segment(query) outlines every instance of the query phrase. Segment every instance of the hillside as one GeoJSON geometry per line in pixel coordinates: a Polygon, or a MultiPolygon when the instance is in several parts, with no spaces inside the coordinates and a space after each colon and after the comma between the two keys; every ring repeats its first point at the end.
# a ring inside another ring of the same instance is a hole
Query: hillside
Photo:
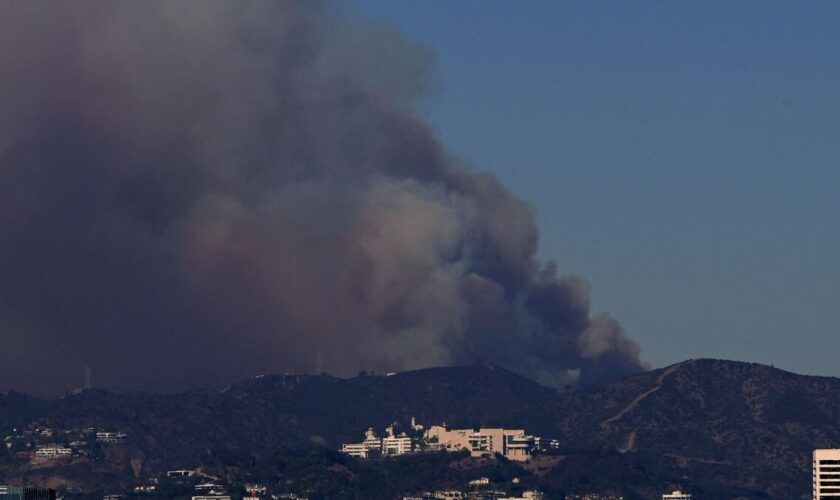
{"type": "Polygon", "coordinates": [[[290,446],[338,446],[341,441],[358,439],[367,426],[382,427],[395,420],[406,422],[413,416],[423,423],[516,426],[562,442],[563,456],[545,463],[537,475],[543,487],[570,491],[583,488],[629,488],[643,497],[672,485],[682,485],[702,494],[697,498],[806,498],[810,489],[809,462],[812,448],[840,445],[840,379],[797,375],[758,364],[713,360],[693,360],[585,390],[557,392],[495,366],[481,363],[466,367],[436,368],[392,375],[340,379],[326,375],[314,376],[293,375],[254,377],[220,391],[196,391],[170,396],[134,393],[114,394],[95,389],[49,402],[16,394],[0,396],[0,424],[20,426],[33,422],[62,429],[95,426],[129,433],[129,443],[119,450],[109,450],[105,460],[57,470],[37,469],[7,460],[2,472],[7,480],[20,476],[74,479],[79,484],[108,477],[116,484],[129,485],[137,478],[168,468],[197,466],[218,461],[220,455],[251,456],[254,463],[290,446]]]}
{"type": "Polygon", "coordinates": [[[810,492],[810,455],[813,448],[839,446],[840,439],[840,379],[797,375],[763,365],[717,360],[692,360],[588,390],[562,394],[552,413],[558,416],[550,429],[564,437],[564,445],[571,449],[613,449],[631,456],[637,454],[667,457],[685,478],[687,483],[737,486],[764,493],[773,498],[797,498],[810,492]]]}

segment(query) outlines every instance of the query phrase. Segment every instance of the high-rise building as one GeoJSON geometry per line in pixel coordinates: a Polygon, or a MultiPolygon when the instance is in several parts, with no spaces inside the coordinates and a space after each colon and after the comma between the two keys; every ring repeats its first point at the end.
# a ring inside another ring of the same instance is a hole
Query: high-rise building
{"type": "Polygon", "coordinates": [[[836,499],[840,500],[840,449],[816,449],[813,453],[813,500],[836,499]]]}

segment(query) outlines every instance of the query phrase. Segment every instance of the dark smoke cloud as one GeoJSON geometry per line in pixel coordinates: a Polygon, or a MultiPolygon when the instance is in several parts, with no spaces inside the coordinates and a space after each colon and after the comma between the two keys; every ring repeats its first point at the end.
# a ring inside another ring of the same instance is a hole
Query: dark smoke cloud
{"type": "Polygon", "coordinates": [[[312,371],[318,352],[330,372],[349,375],[361,369],[386,371],[490,360],[550,384],[589,383],[645,369],[637,346],[609,316],[590,317],[587,286],[579,279],[558,277],[536,261],[537,231],[531,209],[490,176],[472,173],[449,159],[429,129],[411,113],[432,61],[429,53],[386,27],[346,20],[330,3],[248,1],[45,2],[28,0],[0,2],[0,353],[0,384],[48,393],[81,384],[83,365],[92,365],[95,383],[166,390],[223,383],[258,372],[312,371]]]}

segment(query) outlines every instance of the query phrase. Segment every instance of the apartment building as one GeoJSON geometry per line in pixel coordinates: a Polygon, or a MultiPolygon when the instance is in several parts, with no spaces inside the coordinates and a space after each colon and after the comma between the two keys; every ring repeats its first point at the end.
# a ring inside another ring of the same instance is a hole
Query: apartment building
{"type": "Polygon", "coordinates": [[[835,499],[840,499],[840,449],[816,449],[813,453],[813,476],[812,483],[814,500],[835,499]]]}

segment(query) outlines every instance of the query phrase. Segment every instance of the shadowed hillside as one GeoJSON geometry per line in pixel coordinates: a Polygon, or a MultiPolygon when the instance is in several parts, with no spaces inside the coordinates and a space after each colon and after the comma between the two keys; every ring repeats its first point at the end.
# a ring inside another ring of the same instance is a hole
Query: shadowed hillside
{"type": "MultiPolygon", "coordinates": [[[[572,490],[589,485],[594,488],[621,486],[651,493],[673,485],[684,485],[713,498],[741,496],[759,498],[801,498],[810,488],[809,465],[812,448],[840,445],[840,379],[797,375],[757,364],[712,360],[693,360],[585,390],[558,392],[484,362],[465,367],[427,369],[388,376],[361,376],[353,379],[296,375],[253,377],[220,391],[206,390],[168,396],[133,393],[116,394],[94,390],[48,402],[16,394],[0,396],[0,423],[22,427],[31,422],[62,429],[95,426],[129,433],[129,443],[119,450],[109,450],[102,463],[78,464],[74,474],[93,480],[106,471],[118,484],[129,485],[137,477],[170,467],[195,467],[216,460],[220,450],[260,459],[284,447],[325,445],[334,449],[342,441],[357,440],[368,426],[381,428],[394,421],[407,422],[412,416],[425,424],[517,426],[562,442],[562,456],[548,462],[538,474],[545,485],[572,490]]],[[[6,459],[3,474],[9,478],[32,472],[29,466],[6,459]]],[[[38,474],[70,474],[73,469],[56,471],[40,468],[38,474]]]]}

